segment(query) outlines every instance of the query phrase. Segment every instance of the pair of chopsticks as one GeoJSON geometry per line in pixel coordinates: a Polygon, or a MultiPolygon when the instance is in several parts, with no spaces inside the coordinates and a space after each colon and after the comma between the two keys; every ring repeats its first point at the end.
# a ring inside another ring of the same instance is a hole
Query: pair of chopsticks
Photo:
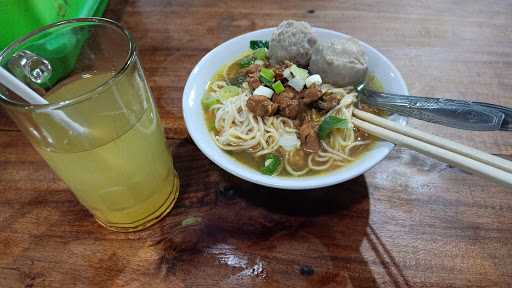
{"type": "Polygon", "coordinates": [[[411,149],[462,169],[468,172],[478,174],[488,178],[512,188],[512,161],[507,160],[444,138],[423,132],[413,128],[404,126],[373,114],[358,109],[354,109],[352,123],[359,128],[363,129],[368,133],[388,141],[411,149]]]}

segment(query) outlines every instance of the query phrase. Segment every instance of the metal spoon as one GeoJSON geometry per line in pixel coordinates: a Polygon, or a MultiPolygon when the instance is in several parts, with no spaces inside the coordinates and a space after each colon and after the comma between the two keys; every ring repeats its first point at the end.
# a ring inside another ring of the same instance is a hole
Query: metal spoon
{"type": "Polygon", "coordinates": [[[367,88],[364,83],[357,86],[356,90],[359,92],[359,100],[371,106],[387,111],[429,122],[459,129],[481,131],[512,131],[512,109],[506,107],[493,104],[441,98],[424,97],[394,94],[375,91],[367,88]]]}

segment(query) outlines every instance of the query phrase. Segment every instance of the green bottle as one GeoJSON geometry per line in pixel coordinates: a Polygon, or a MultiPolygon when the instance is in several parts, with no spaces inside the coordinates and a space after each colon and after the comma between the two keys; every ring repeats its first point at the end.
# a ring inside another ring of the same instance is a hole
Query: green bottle
{"type": "Polygon", "coordinates": [[[0,0],[0,27],[4,27],[0,36],[0,50],[4,48],[13,41],[42,26],[65,19],[85,17],[98,17],[102,15],[108,3],[108,0],[0,0]]]}
{"type": "MultiPolygon", "coordinates": [[[[14,41],[43,26],[66,19],[85,17],[101,17],[108,3],[108,0],[0,0],[0,27],[8,27],[8,29],[3,29],[0,35],[0,51],[14,41]]],[[[74,64],[76,59],[80,53],[81,47],[88,36],[88,32],[84,31],[81,33],[68,34],[66,38],[61,36],[50,41],[47,38],[44,43],[38,42],[36,38],[30,43],[26,43],[25,49],[37,55],[43,56],[55,68],[47,85],[51,86],[61,78],[73,70],[74,64]]]]}

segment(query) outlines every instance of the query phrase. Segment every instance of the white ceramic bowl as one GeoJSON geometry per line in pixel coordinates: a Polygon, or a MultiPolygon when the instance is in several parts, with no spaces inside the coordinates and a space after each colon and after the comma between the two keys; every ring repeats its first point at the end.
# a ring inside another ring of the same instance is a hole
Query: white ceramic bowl
{"type": "MultiPolygon", "coordinates": [[[[269,28],[247,33],[223,43],[204,56],[194,68],[190,74],[185,87],[182,101],[185,123],[189,133],[195,143],[206,156],[220,167],[232,174],[251,182],[266,186],[287,189],[308,189],[328,186],[346,181],[362,174],[374,166],[386,157],[394,147],[392,143],[381,141],[372,146],[370,150],[357,160],[347,166],[321,175],[298,177],[267,176],[254,169],[242,164],[219,148],[214,142],[208,131],[201,105],[201,101],[209,80],[222,65],[233,61],[243,52],[247,50],[250,40],[270,40],[274,28],[269,28]]],[[[361,42],[367,53],[369,62],[369,69],[382,83],[386,92],[391,92],[408,95],[408,89],[398,70],[385,56],[365,43],[361,42]]],[[[344,38],[349,36],[344,34],[326,29],[314,28],[313,33],[321,41],[334,38],[344,38]]],[[[392,115],[391,120],[405,124],[406,119],[396,115],[392,115]]]]}

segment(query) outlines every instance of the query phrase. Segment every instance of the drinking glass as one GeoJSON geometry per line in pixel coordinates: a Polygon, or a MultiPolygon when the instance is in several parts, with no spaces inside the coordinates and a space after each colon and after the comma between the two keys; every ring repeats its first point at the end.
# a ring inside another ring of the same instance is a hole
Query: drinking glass
{"type": "Polygon", "coordinates": [[[50,166],[70,188],[78,200],[92,213],[99,223],[110,229],[118,231],[132,231],[142,229],[156,222],[170,211],[178,196],[179,182],[163,132],[156,107],[139,62],[134,42],[129,32],[116,22],[100,18],[80,18],[59,22],[42,28],[15,42],[0,53],[0,65],[40,96],[39,101],[30,101],[0,84],[0,103],[50,166]]]}

